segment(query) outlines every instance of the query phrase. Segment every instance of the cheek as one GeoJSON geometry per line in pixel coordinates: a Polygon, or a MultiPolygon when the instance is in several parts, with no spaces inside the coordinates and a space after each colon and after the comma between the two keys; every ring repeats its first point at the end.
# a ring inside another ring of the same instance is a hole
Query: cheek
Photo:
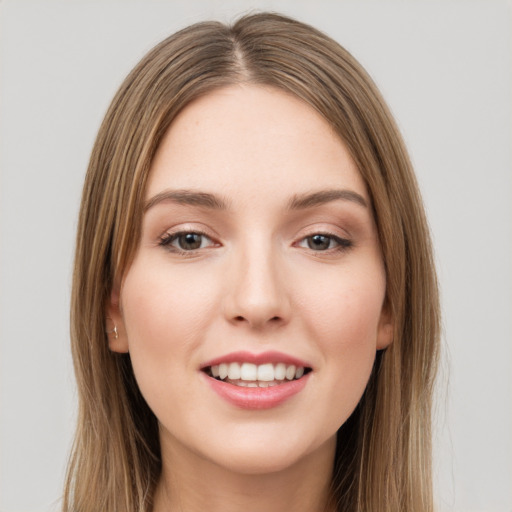
{"type": "Polygon", "coordinates": [[[139,345],[143,344],[145,349],[160,356],[171,356],[172,352],[187,348],[191,349],[197,341],[199,333],[203,330],[215,302],[211,296],[212,287],[198,278],[199,273],[193,274],[175,268],[172,273],[163,265],[154,265],[135,262],[125,280],[121,296],[121,304],[131,352],[139,345]]]}
{"type": "Polygon", "coordinates": [[[333,283],[340,282],[338,286],[332,285],[325,289],[318,289],[308,293],[302,292],[301,310],[304,311],[309,329],[315,333],[315,337],[333,350],[347,349],[352,346],[356,349],[365,345],[369,345],[375,349],[377,338],[377,334],[384,295],[384,284],[380,284],[378,277],[374,280],[366,280],[355,277],[329,281],[333,283]]]}
{"type": "Polygon", "coordinates": [[[136,379],[143,395],[151,408],[159,418],[165,416],[169,403],[179,403],[183,396],[188,396],[189,380],[195,373],[197,361],[193,358],[197,347],[201,345],[206,330],[205,325],[212,313],[212,304],[216,303],[211,297],[212,286],[203,283],[189,274],[174,268],[172,274],[166,265],[142,259],[135,260],[123,283],[120,300],[124,326],[128,340],[128,347],[136,379]]]}
{"type": "Polygon", "coordinates": [[[337,283],[322,290],[317,289],[308,293],[303,290],[301,308],[304,313],[305,325],[311,338],[316,340],[322,355],[323,388],[325,395],[329,397],[326,401],[325,415],[332,423],[333,428],[338,428],[350,416],[363,394],[373,367],[377,348],[377,336],[380,317],[385,291],[385,280],[379,271],[369,275],[358,273],[334,276],[326,282],[337,283]]]}

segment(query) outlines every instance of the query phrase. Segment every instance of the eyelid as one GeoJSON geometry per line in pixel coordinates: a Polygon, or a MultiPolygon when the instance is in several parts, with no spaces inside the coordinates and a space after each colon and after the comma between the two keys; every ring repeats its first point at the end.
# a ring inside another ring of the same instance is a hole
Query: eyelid
{"type": "Polygon", "coordinates": [[[179,239],[182,235],[192,234],[201,236],[213,243],[213,241],[209,235],[205,233],[195,230],[185,230],[183,231],[177,231],[173,233],[166,232],[160,239],[163,244],[169,244],[173,241],[179,239]]]}
{"type": "Polygon", "coordinates": [[[355,244],[354,239],[350,233],[338,226],[334,226],[330,223],[320,222],[316,222],[302,228],[296,237],[293,246],[308,251],[308,252],[320,257],[343,253],[353,248],[355,244]],[[316,235],[319,235],[327,237],[336,242],[336,246],[325,249],[316,250],[307,246],[307,239],[316,235]]]}
{"type": "Polygon", "coordinates": [[[219,237],[214,234],[209,230],[202,227],[195,226],[192,224],[180,224],[172,228],[169,228],[159,235],[157,241],[157,245],[162,247],[172,253],[180,255],[193,256],[200,252],[214,247],[218,247],[222,245],[218,240],[219,237]],[[173,246],[172,243],[181,236],[192,233],[199,235],[209,240],[208,246],[195,249],[184,250],[173,246]]]}
{"type": "Polygon", "coordinates": [[[301,244],[306,241],[306,240],[315,236],[323,236],[332,240],[336,242],[338,246],[335,248],[331,248],[322,252],[328,252],[326,251],[338,248],[348,248],[353,245],[353,241],[347,238],[341,237],[335,234],[323,231],[320,232],[317,232],[304,236],[298,240],[298,244],[301,244]]]}
{"type": "Polygon", "coordinates": [[[178,234],[187,233],[195,233],[203,235],[213,240],[217,240],[221,237],[213,230],[202,223],[196,222],[181,222],[173,226],[168,227],[159,234],[157,238],[160,240],[164,237],[169,236],[173,236],[178,234]]]}
{"type": "Polygon", "coordinates": [[[314,222],[305,226],[301,227],[296,236],[296,239],[301,239],[318,234],[329,236],[336,238],[343,239],[353,239],[353,235],[349,230],[331,222],[314,222]]]}

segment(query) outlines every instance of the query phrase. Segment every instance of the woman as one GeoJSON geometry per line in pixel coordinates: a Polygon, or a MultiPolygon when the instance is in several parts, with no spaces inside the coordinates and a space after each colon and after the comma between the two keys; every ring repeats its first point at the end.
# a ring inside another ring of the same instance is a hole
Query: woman
{"type": "Polygon", "coordinates": [[[98,134],[84,188],[78,232],[72,306],[72,344],[81,405],[63,510],[259,510],[432,511],[430,418],[432,387],[436,367],[439,324],[437,288],[427,224],[408,156],[391,116],[370,78],[353,58],[335,42],[309,26],[271,13],[242,17],[231,28],[218,23],[195,24],[160,43],[131,72],[116,95],[98,134]]]}

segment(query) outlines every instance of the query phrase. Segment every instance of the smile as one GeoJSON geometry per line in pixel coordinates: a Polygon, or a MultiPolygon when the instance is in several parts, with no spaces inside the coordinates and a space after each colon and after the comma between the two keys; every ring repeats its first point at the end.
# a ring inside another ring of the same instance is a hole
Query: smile
{"type": "Polygon", "coordinates": [[[235,352],[215,359],[205,363],[201,366],[201,372],[210,388],[224,401],[238,408],[249,410],[268,409],[279,406],[301,392],[306,386],[314,369],[309,364],[294,357],[279,352],[266,352],[262,354],[252,354],[248,352],[235,352]]]}
{"type": "Polygon", "coordinates": [[[277,363],[267,363],[258,365],[253,363],[245,362],[233,362],[229,363],[222,363],[206,367],[204,370],[209,376],[221,381],[237,386],[253,388],[257,387],[262,388],[277,386],[287,382],[299,379],[309,372],[310,368],[299,366],[293,364],[277,363]]]}

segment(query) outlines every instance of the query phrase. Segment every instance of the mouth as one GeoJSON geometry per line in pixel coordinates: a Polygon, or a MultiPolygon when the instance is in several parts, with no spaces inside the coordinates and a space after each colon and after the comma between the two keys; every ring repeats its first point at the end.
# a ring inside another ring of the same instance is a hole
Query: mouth
{"type": "Polygon", "coordinates": [[[202,370],[206,375],[218,381],[221,381],[235,386],[249,388],[265,388],[278,386],[301,379],[313,370],[310,367],[284,363],[271,363],[257,364],[241,361],[239,362],[227,362],[204,367],[202,370]]]}

